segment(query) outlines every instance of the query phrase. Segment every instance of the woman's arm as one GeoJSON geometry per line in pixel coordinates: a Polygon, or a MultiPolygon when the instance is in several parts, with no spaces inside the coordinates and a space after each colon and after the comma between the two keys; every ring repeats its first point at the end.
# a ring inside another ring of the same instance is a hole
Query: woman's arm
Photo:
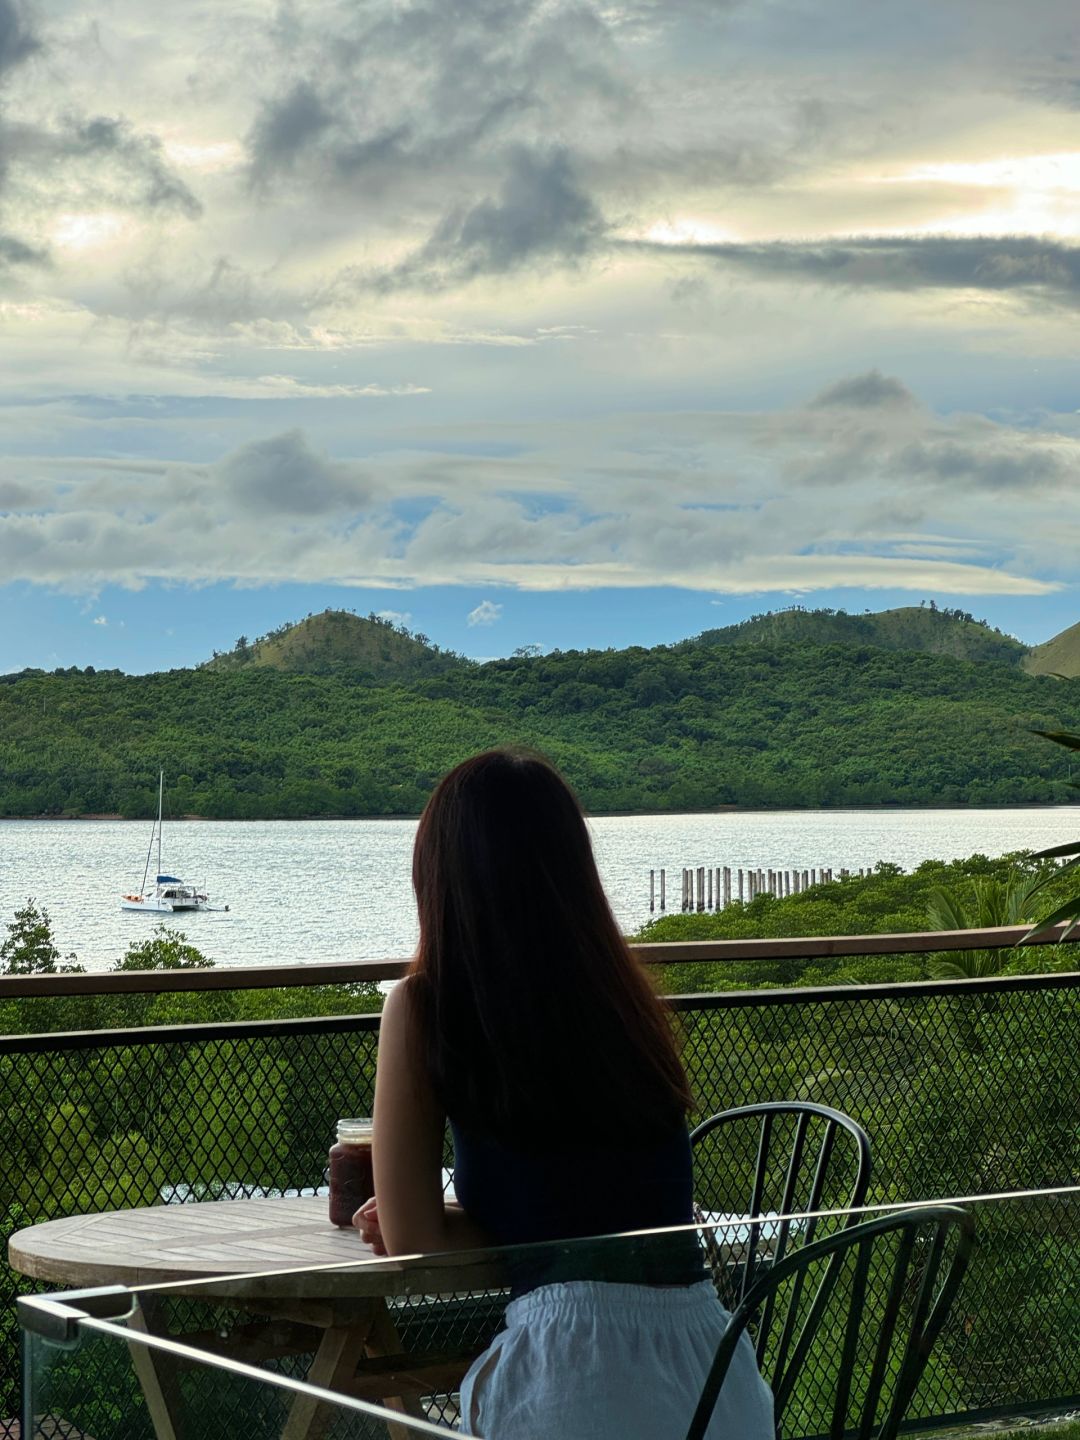
{"type": "Polygon", "coordinates": [[[380,1028],[375,1090],[373,1155],[377,1212],[376,1221],[387,1254],[401,1254],[484,1247],[489,1242],[458,1206],[445,1204],[442,1185],[442,1158],[446,1116],[433,1092],[422,1065],[417,1064],[416,1017],[409,1000],[407,979],[392,990],[384,1003],[380,1028]]]}

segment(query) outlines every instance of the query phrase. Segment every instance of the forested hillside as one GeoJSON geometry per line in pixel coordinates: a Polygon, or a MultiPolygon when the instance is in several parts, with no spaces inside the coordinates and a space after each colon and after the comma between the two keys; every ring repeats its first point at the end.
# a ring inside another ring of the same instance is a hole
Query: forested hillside
{"type": "Polygon", "coordinates": [[[1018,665],[1024,662],[1029,650],[1018,640],[978,620],[971,613],[955,608],[939,608],[932,601],[930,605],[904,607],[873,613],[851,614],[842,610],[794,608],[758,615],[732,626],[707,631],[689,644],[759,644],[770,646],[853,644],[900,651],[919,651],[964,660],[1018,665]]]}
{"type": "Polygon", "coordinates": [[[563,767],[592,811],[705,809],[720,806],[800,806],[1043,803],[1068,801],[1069,755],[1030,733],[1035,729],[1080,729],[1080,682],[1025,675],[1019,668],[855,645],[709,645],[699,642],[671,647],[525,656],[479,665],[459,661],[441,672],[405,680],[354,667],[310,675],[255,664],[135,677],[109,673],[31,671],[0,677],[0,815],[153,814],[159,766],[166,771],[168,814],[242,818],[415,814],[439,774],[469,753],[498,742],[538,745],[563,767]]]}

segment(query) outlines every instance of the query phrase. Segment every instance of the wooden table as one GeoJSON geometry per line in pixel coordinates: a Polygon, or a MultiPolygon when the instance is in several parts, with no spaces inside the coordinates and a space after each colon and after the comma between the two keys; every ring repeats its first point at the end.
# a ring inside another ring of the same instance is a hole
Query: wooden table
{"type": "MultiPolygon", "coordinates": [[[[465,1256],[377,1260],[355,1231],[337,1229],[329,1223],[325,1196],[207,1202],[81,1215],[38,1224],[15,1233],[7,1246],[11,1267],[28,1276],[67,1288],[117,1284],[128,1286],[169,1285],[171,1292],[197,1298],[204,1289],[206,1302],[256,1310],[298,1327],[315,1327],[322,1332],[306,1379],[313,1384],[341,1393],[363,1394],[405,1414],[422,1415],[418,1396],[435,1388],[432,1375],[409,1374],[401,1364],[382,1384],[397,1388],[389,1395],[374,1376],[356,1385],[357,1365],[400,1355],[402,1346],[385,1299],[399,1294],[437,1294],[501,1283],[499,1277],[470,1264],[465,1256]],[[242,1277],[235,1287],[199,1286],[212,1277],[242,1277]],[[311,1268],[337,1264],[347,1269],[310,1274],[311,1268]]],[[[150,1347],[133,1344],[130,1351],[160,1440],[176,1440],[175,1383],[150,1347]]],[[[299,1394],[293,1402],[282,1440],[314,1440],[329,1418],[315,1399],[299,1394]]],[[[222,1343],[219,1336],[177,1336],[189,1345],[259,1360],[258,1346],[222,1343]]],[[[129,1327],[149,1333],[153,1302],[169,1291],[138,1295],[129,1327]]]]}

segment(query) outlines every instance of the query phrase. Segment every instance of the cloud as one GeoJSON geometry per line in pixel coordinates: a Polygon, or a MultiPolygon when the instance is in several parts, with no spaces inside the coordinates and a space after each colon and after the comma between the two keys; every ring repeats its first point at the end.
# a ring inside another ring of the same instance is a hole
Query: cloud
{"type": "Polygon", "coordinates": [[[409,383],[389,386],[374,382],[363,385],[337,383],[315,384],[307,383],[287,374],[261,375],[253,380],[237,378],[224,378],[214,387],[216,395],[257,399],[350,399],[404,397],[431,394],[430,388],[409,383]]]}
{"type": "Polygon", "coordinates": [[[562,148],[545,151],[516,150],[509,158],[507,171],[497,195],[450,211],[419,250],[392,270],[368,277],[356,269],[351,272],[353,280],[385,290],[411,285],[435,289],[485,276],[505,275],[527,265],[577,264],[596,249],[607,229],[603,216],[581,186],[568,152],[562,148]]]}
{"type": "Polygon", "coordinates": [[[377,618],[399,626],[407,626],[411,623],[412,617],[411,612],[406,612],[390,609],[383,609],[375,612],[377,618]]]}
{"type": "Polygon", "coordinates": [[[483,626],[492,626],[502,617],[503,605],[492,602],[488,600],[484,600],[467,615],[467,623],[470,627],[483,626]]]}
{"type": "Polygon", "coordinates": [[[874,370],[833,384],[818,394],[810,403],[812,408],[842,407],[847,408],[874,408],[882,406],[911,407],[917,403],[911,391],[901,382],[893,378],[884,376],[879,370],[874,370]]]}
{"type": "Polygon", "coordinates": [[[0,405],[0,574],[69,587],[224,579],[250,586],[290,580],[404,588],[438,582],[474,588],[686,585],[711,591],[866,582],[979,591],[1080,582],[1079,438],[1071,410],[1080,181],[1043,81],[1070,77],[1068,7],[915,3],[913,8],[643,0],[385,0],[161,9],[149,31],[134,0],[119,0],[95,18],[69,0],[48,8],[47,64],[27,62],[39,41],[21,0],[0,0],[0,53],[7,57],[0,152],[13,156],[3,193],[5,371],[16,400],[0,405]],[[1013,235],[1000,217],[1021,214],[1036,170],[1046,205],[1013,235]]]}
{"type": "Polygon", "coordinates": [[[284,96],[264,102],[247,138],[252,176],[257,181],[263,182],[275,171],[291,167],[316,138],[325,132],[333,122],[332,116],[309,81],[300,79],[284,96]]]}
{"type": "Polygon", "coordinates": [[[883,290],[964,289],[1004,292],[1017,291],[1038,293],[1075,303],[1080,293],[1080,246],[1053,239],[1021,235],[991,236],[876,236],[806,242],[652,244],[644,241],[620,242],[630,248],[693,256],[762,277],[883,290]]]}
{"type": "Polygon", "coordinates": [[[46,250],[34,248],[12,235],[0,233],[0,265],[9,264],[47,264],[48,256],[46,250]]]}
{"type": "Polygon", "coordinates": [[[109,623],[107,617],[103,615],[99,615],[93,619],[92,623],[96,626],[106,627],[109,623]]]}
{"type": "MultiPolygon", "coordinates": [[[[94,205],[99,209],[105,204],[119,203],[147,209],[174,209],[192,220],[202,215],[202,204],[168,162],[159,137],[140,131],[123,116],[85,115],[69,112],[50,125],[10,124],[6,138],[21,167],[64,166],[77,176],[86,176],[88,166],[93,166],[94,205]]],[[[54,170],[48,177],[48,183],[56,187],[62,177],[54,170]]]]}
{"type": "MultiPolygon", "coordinates": [[[[363,459],[333,458],[297,429],[243,443],[210,463],[13,457],[4,462],[0,512],[0,570],[8,576],[93,593],[94,586],[228,579],[248,587],[289,581],[393,588],[442,585],[550,590],[675,586],[718,594],[860,585],[960,594],[1045,594],[1080,577],[1080,435],[1045,425],[1018,427],[967,414],[937,415],[916,401],[902,380],[871,371],[837,377],[803,405],[765,411],[627,412],[598,423],[594,416],[558,424],[459,426],[452,437],[411,448],[370,436],[363,459]]],[[[497,622],[503,606],[484,600],[468,617],[472,627],[497,622]]]]}
{"type": "Polygon", "coordinates": [[[99,116],[83,119],[72,119],[58,132],[57,141],[60,150],[76,160],[86,157],[109,157],[119,164],[138,184],[141,190],[140,200],[149,208],[174,207],[193,220],[202,214],[202,204],[165,160],[162,143],[156,136],[137,132],[132,124],[123,117],[99,116]]]}
{"type": "Polygon", "coordinates": [[[232,500],[253,514],[306,517],[325,515],[366,508],[371,498],[371,488],[356,468],[336,462],[312,450],[301,430],[292,430],[274,437],[245,445],[228,456],[215,469],[215,477],[232,500]]]}
{"type": "Polygon", "coordinates": [[[334,14],[315,6],[289,11],[288,24],[273,26],[270,66],[276,65],[283,84],[261,103],[246,141],[252,170],[265,183],[276,175],[301,184],[321,183],[368,196],[383,185],[422,199],[418,180],[443,200],[499,166],[503,150],[534,142],[587,115],[595,120],[623,112],[633,91],[611,42],[611,29],[592,4],[569,0],[470,0],[469,4],[442,3],[438,0],[406,0],[402,4],[339,8],[334,14]]]}
{"type": "Polygon", "coordinates": [[[41,42],[31,26],[25,7],[16,0],[0,0],[0,79],[42,48],[41,42]]]}
{"type": "Polygon", "coordinates": [[[37,488],[16,481],[0,479],[0,515],[5,511],[23,510],[32,508],[44,498],[37,488]]]}

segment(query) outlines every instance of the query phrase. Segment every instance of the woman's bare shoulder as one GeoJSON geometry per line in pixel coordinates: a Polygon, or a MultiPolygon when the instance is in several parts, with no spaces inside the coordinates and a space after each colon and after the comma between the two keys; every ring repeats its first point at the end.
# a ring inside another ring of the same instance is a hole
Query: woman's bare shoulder
{"type": "Polygon", "coordinates": [[[407,976],[395,984],[384,999],[381,1015],[381,1027],[384,1037],[388,1026],[394,1033],[406,1035],[412,1032],[418,1024],[417,989],[414,979],[407,976]]]}

